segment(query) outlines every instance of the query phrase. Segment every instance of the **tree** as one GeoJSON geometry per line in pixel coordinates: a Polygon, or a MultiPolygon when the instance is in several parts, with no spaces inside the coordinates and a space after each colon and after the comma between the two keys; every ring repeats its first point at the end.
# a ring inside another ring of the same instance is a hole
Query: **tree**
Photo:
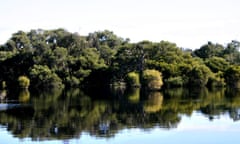
{"type": "Polygon", "coordinates": [[[223,52],[224,48],[222,45],[218,44],[213,44],[212,42],[208,42],[208,43],[202,46],[201,48],[194,51],[194,54],[199,57],[205,59],[205,58],[209,58],[215,56],[221,56],[223,52]]]}
{"type": "Polygon", "coordinates": [[[220,71],[224,72],[230,65],[230,63],[225,60],[226,59],[219,57],[215,57],[216,56],[206,59],[205,63],[212,71],[216,73],[216,72],[220,71]]]}
{"type": "MultiPolygon", "coordinates": [[[[225,77],[217,75],[224,72],[230,67],[240,63],[240,51],[239,53],[240,42],[236,41],[232,41],[225,46],[209,42],[193,52],[180,48],[174,43],[167,41],[153,42],[145,40],[137,43],[129,43],[129,39],[124,39],[116,35],[111,31],[107,30],[90,33],[88,36],[81,36],[76,33],[72,33],[60,28],[61,29],[47,30],[38,29],[27,32],[19,31],[12,36],[5,44],[0,46],[0,81],[5,81],[9,88],[18,84],[16,80],[19,76],[24,75],[30,76],[30,72],[34,69],[34,65],[38,66],[43,72],[48,73],[56,80],[59,78],[61,82],[68,86],[78,86],[82,84],[96,84],[96,79],[104,85],[115,82],[123,82],[126,80],[128,73],[135,72],[139,73],[141,80],[143,77],[143,71],[147,69],[153,69],[161,72],[163,80],[167,86],[171,86],[204,85],[211,83],[223,82],[225,77]]],[[[38,83],[35,78],[38,76],[34,75],[34,83],[38,83]]]]}
{"type": "Polygon", "coordinates": [[[226,80],[226,83],[231,86],[235,88],[240,88],[240,66],[232,66],[230,67],[225,71],[225,75],[224,76],[226,80]]]}
{"type": "Polygon", "coordinates": [[[104,61],[107,66],[111,66],[112,62],[117,51],[115,49],[111,49],[109,46],[105,45],[101,46],[100,46],[99,50],[100,56],[104,61]]]}
{"type": "Polygon", "coordinates": [[[100,31],[92,33],[90,33],[87,37],[87,41],[89,41],[90,47],[94,47],[98,49],[99,49],[100,45],[106,45],[113,49],[114,48],[117,46],[121,45],[125,43],[126,43],[127,39],[125,41],[123,38],[119,37],[113,33],[114,32],[107,30],[103,30],[105,31],[100,31]]]}
{"type": "Polygon", "coordinates": [[[35,88],[44,88],[48,89],[55,88],[62,88],[64,86],[61,79],[59,78],[57,74],[51,71],[48,66],[36,65],[34,65],[30,70],[30,79],[32,80],[32,84],[33,84],[35,88]]]}
{"type": "Polygon", "coordinates": [[[215,73],[209,77],[208,84],[207,85],[211,87],[222,87],[226,86],[226,82],[224,77],[224,73],[220,71],[216,72],[218,73],[215,73]]]}
{"type": "Polygon", "coordinates": [[[117,80],[123,80],[127,74],[128,73],[133,71],[137,71],[137,61],[136,56],[134,52],[134,50],[135,44],[127,44],[120,47],[119,48],[114,58],[113,62],[111,66],[112,72],[114,75],[113,77],[117,80]]]}
{"type": "Polygon", "coordinates": [[[239,50],[240,46],[240,42],[236,41],[231,41],[233,42],[228,43],[226,48],[224,49],[223,53],[223,57],[229,62],[233,64],[240,64],[240,54],[239,50]]]}
{"type": "Polygon", "coordinates": [[[191,84],[191,86],[203,86],[207,85],[209,78],[212,74],[211,70],[206,66],[204,65],[198,65],[194,67],[193,68],[189,74],[189,84],[191,84]]]}

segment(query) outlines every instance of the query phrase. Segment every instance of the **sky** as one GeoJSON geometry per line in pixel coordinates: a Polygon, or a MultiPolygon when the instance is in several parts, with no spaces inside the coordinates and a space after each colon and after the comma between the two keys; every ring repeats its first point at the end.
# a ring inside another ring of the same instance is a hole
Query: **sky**
{"type": "Polygon", "coordinates": [[[216,43],[225,44],[234,40],[240,40],[240,0],[0,0],[0,44],[4,44],[11,36],[11,35],[19,30],[22,30],[27,32],[33,29],[52,29],[63,28],[71,32],[76,32],[82,35],[87,35],[92,32],[107,30],[113,31],[117,35],[124,38],[130,38],[131,42],[138,42],[144,40],[149,40],[155,42],[160,42],[161,40],[165,40],[176,43],[179,47],[195,49],[200,47],[210,41],[216,43]]]}

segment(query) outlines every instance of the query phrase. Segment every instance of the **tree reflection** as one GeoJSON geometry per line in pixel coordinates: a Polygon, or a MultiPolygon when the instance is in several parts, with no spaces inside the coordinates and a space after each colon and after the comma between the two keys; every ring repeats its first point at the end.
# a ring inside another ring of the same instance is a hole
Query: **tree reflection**
{"type": "Polygon", "coordinates": [[[145,112],[150,113],[155,113],[159,111],[161,109],[163,100],[163,95],[159,92],[150,92],[149,94],[148,101],[147,99],[144,103],[144,106],[143,107],[145,112]]]}
{"type": "Polygon", "coordinates": [[[19,101],[25,103],[23,102],[28,102],[30,99],[30,93],[28,89],[21,89],[19,93],[19,101]]]}
{"type": "Polygon", "coordinates": [[[140,99],[140,88],[133,88],[129,90],[127,94],[127,96],[128,100],[132,103],[139,103],[140,99]]]}
{"type": "Polygon", "coordinates": [[[182,114],[187,115],[191,115],[194,111],[198,111],[209,117],[210,120],[219,117],[224,113],[228,113],[230,118],[231,118],[235,121],[240,119],[240,91],[229,89],[217,89],[209,90],[205,88],[197,89],[186,89],[181,88],[177,89],[166,89],[161,92],[146,92],[140,93],[140,89],[134,89],[123,92],[113,99],[97,99],[98,91],[95,93],[95,96],[89,96],[79,89],[61,90],[57,89],[51,91],[35,92],[31,92],[31,96],[28,90],[20,90],[18,99],[20,107],[8,109],[4,111],[0,111],[0,124],[6,126],[8,131],[9,131],[15,136],[21,138],[29,137],[33,140],[68,139],[80,136],[82,132],[88,132],[90,135],[100,137],[112,137],[120,130],[135,127],[145,129],[153,128],[157,126],[159,127],[168,129],[177,127],[181,120],[182,114]]]}

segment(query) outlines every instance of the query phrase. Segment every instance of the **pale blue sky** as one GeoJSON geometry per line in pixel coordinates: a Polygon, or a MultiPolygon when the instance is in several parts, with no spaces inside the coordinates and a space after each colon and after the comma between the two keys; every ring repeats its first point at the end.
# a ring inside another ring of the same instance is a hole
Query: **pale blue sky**
{"type": "Polygon", "coordinates": [[[11,36],[11,34],[20,30],[28,31],[32,29],[39,29],[37,28],[47,29],[64,28],[71,32],[77,32],[81,35],[86,35],[91,32],[107,29],[124,38],[130,38],[132,42],[137,42],[143,40],[157,41],[166,40],[177,43],[177,46],[191,48],[198,48],[209,41],[225,44],[233,40],[240,40],[240,0],[0,0],[0,16],[1,20],[0,25],[0,44],[5,43],[11,36]]]}

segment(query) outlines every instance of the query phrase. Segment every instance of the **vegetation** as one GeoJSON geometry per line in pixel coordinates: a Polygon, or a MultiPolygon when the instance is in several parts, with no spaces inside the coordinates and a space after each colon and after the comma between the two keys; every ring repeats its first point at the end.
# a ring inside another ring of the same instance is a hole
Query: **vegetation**
{"type": "Polygon", "coordinates": [[[226,80],[229,85],[235,88],[240,88],[240,66],[232,66],[226,70],[225,77],[226,80]]]}
{"type": "Polygon", "coordinates": [[[163,84],[162,77],[161,78],[161,73],[159,71],[155,70],[146,69],[148,70],[144,70],[143,75],[143,83],[146,87],[147,88],[151,90],[157,90],[161,89],[161,88],[163,84]]]}
{"type": "MultiPolygon", "coordinates": [[[[18,85],[18,77],[24,75],[30,79],[32,88],[40,88],[76,87],[90,85],[107,85],[117,83],[125,83],[138,86],[141,84],[147,86],[144,77],[144,71],[150,69],[160,72],[165,87],[200,86],[221,86],[230,85],[238,88],[238,82],[240,78],[238,72],[240,61],[240,51],[239,53],[240,42],[233,41],[225,45],[217,44],[210,42],[195,50],[189,50],[179,47],[174,43],[166,41],[155,42],[147,41],[143,41],[136,43],[131,43],[128,38],[124,39],[107,30],[90,33],[86,36],[82,36],[76,33],[71,33],[63,29],[47,30],[38,29],[27,32],[19,31],[13,34],[11,38],[4,44],[0,46],[0,77],[1,87],[6,86],[10,88],[18,85]]],[[[162,82],[159,82],[157,90],[162,86],[162,82]]]]}
{"type": "Polygon", "coordinates": [[[31,69],[29,74],[32,79],[32,80],[36,87],[45,88],[58,88],[63,87],[62,81],[58,76],[57,74],[52,72],[48,67],[48,66],[44,65],[46,66],[38,65],[34,65],[32,69],[31,69]]]}
{"type": "Polygon", "coordinates": [[[181,114],[191,115],[196,110],[205,114],[211,119],[223,113],[228,113],[233,120],[239,120],[238,108],[240,107],[239,90],[227,88],[240,88],[240,42],[233,41],[225,45],[216,44],[209,42],[194,51],[178,47],[175,43],[164,41],[157,42],[143,41],[136,43],[132,43],[127,39],[122,38],[107,30],[94,32],[84,36],[61,29],[51,30],[43,30],[39,29],[28,32],[18,31],[4,44],[0,46],[0,83],[1,88],[0,95],[1,101],[11,99],[18,100],[22,107],[0,112],[0,124],[17,137],[30,137],[34,140],[45,139],[65,139],[65,135],[78,136],[83,132],[89,132],[93,135],[100,136],[104,134],[99,129],[100,124],[109,123],[109,129],[105,136],[111,136],[119,130],[129,127],[151,128],[157,125],[166,128],[175,128],[181,120],[181,114]],[[96,91],[89,90],[87,86],[108,86],[112,84],[122,85],[116,88],[117,92],[110,92],[101,94],[102,87],[96,91]],[[62,91],[62,87],[85,87],[90,94],[86,94],[78,89],[62,91]],[[20,89],[18,95],[9,89],[17,86],[24,88],[31,87],[31,89],[20,89]],[[207,90],[205,86],[211,87],[214,92],[207,90]],[[129,89],[124,89],[125,84],[129,85],[129,89]],[[111,96],[111,100],[102,98],[111,96]],[[217,88],[227,86],[219,91],[217,88]],[[184,89],[184,87],[191,87],[191,89],[184,89]],[[27,127],[28,122],[33,124],[27,127]],[[135,88],[140,86],[144,89],[135,88]],[[161,87],[165,88],[159,91],[161,87]]]}
{"type": "Polygon", "coordinates": [[[140,85],[140,78],[138,73],[134,72],[131,72],[127,74],[127,78],[126,83],[127,81],[128,86],[139,87],[140,85]]]}

